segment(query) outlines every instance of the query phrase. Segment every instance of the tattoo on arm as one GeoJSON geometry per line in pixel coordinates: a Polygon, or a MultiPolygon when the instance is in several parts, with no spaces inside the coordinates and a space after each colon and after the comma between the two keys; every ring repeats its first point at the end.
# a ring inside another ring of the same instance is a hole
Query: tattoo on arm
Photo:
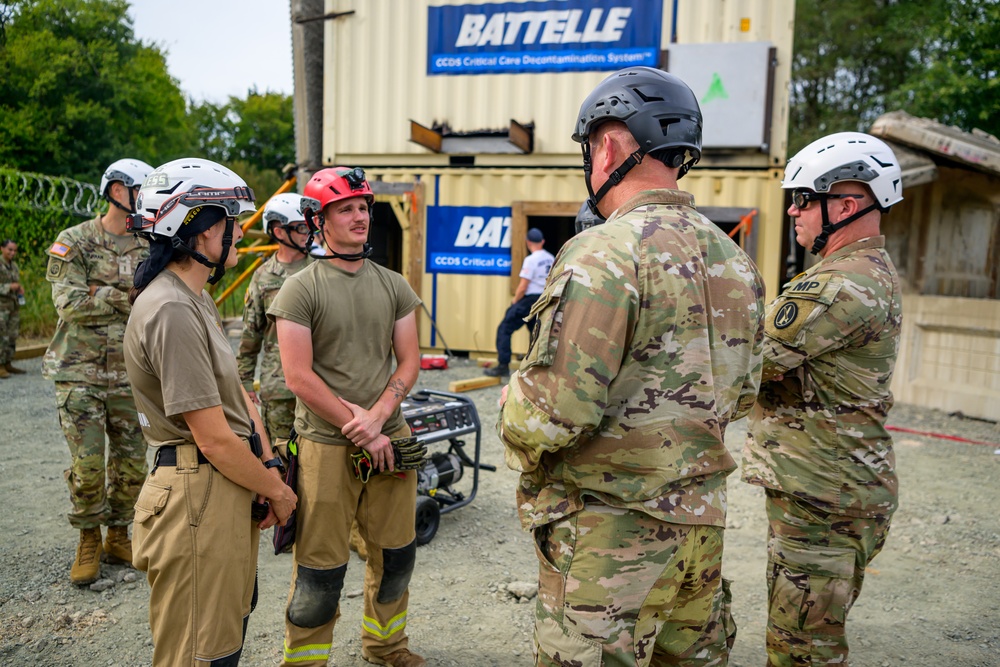
{"type": "Polygon", "coordinates": [[[396,400],[400,400],[404,398],[406,394],[407,388],[405,384],[401,379],[398,378],[391,381],[390,382],[387,388],[396,400]]]}

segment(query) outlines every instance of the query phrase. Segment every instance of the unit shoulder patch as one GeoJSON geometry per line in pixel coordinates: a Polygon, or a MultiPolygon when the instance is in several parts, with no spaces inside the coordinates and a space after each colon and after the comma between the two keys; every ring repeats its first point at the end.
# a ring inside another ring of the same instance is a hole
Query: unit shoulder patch
{"type": "Polygon", "coordinates": [[[814,311],[818,308],[825,308],[826,304],[813,298],[806,299],[782,298],[775,308],[768,313],[765,325],[765,333],[770,337],[792,347],[796,347],[802,343],[798,339],[800,333],[814,311]]]}

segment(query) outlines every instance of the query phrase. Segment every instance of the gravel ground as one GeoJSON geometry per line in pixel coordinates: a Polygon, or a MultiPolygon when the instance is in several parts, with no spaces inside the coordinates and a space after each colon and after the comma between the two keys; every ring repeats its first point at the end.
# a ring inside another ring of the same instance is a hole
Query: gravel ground
{"type": "MultiPolygon", "coordinates": [[[[848,627],[855,667],[1000,666],[1000,483],[1000,426],[899,404],[890,415],[892,425],[993,443],[979,446],[908,433],[895,434],[902,500],[886,548],[874,562],[848,627]]],[[[70,506],[63,476],[69,457],[56,417],[53,386],[40,378],[38,359],[17,362],[30,373],[0,381],[0,404],[7,436],[0,461],[0,490],[3,569],[0,578],[0,665],[56,666],[149,664],[152,649],[148,625],[148,591],[144,575],[123,566],[103,565],[98,590],[76,588],[67,580],[77,538],[64,517],[70,506]]],[[[482,462],[497,465],[498,472],[482,472],[474,503],[442,516],[437,537],[419,549],[411,590],[410,623],[411,648],[427,657],[430,665],[505,667],[530,664],[534,601],[526,597],[537,574],[530,538],[520,530],[512,495],[517,475],[503,467],[502,447],[494,432],[500,388],[495,386],[466,393],[476,403],[482,423],[482,462]]],[[[764,663],[765,586],[764,573],[766,525],[762,491],[741,483],[736,475],[730,478],[731,497],[725,561],[726,575],[734,580],[734,612],[740,629],[731,664],[745,667],[764,663]]],[[[263,539],[260,557],[260,602],[250,622],[242,665],[276,665],[279,661],[292,558],[272,555],[263,539]]],[[[360,656],[362,564],[352,556],[331,663],[339,666],[366,665],[360,656]]],[[[482,374],[472,359],[452,359],[448,371],[422,371],[417,386],[446,390],[449,382],[482,374]]],[[[745,433],[745,422],[732,425],[726,443],[738,455],[745,433]]],[[[458,490],[471,491],[470,470],[458,490]]]]}

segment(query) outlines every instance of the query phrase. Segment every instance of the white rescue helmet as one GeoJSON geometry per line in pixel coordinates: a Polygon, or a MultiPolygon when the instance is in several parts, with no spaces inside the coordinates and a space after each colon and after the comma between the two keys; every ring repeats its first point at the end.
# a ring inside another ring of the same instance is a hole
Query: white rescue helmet
{"type": "Polygon", "coordinates": [[[858,181],[868,186],[878,208],[884,212],[892,205],[902,200],[902,177],[899,162],[890,147],[878,138],[860,132],[841,132],[824,137],[809,144],[790,159],[786,167],[781,187],[785,189],[804,188],[819,193],[828,193],[833,183],[845,181],[858,181]]]}
{"type": "Polygon", "coordinates": [[[242,178],[224,166],[208,160],[197,158],[182,158],[160,166],[147,176],[141,187],[136,204],[137,213],[130,218],[128,227],[130,231],[153,237],[170,239],[205,206],[215,206],[223,209],[226,217],[236,218],[245,213],[256,211],[253,192],[242,178]]]}
{"type": "Polygon", "coordinates": [[[281,227],[307,221],[307,214],[318,215],[320,211],[320,203],[315,199],[292,193],[287,193],[273,196],[265,205],[262,218],[264,231],[271,236],[275,227],[281,227]]]}
{"type": "Polygon", "coordinates": [[[130,188],[140,186],[148,175],[154,170],[152,166],[140,160],[129,158],[125,158],[116,161],[109,165],[102,176],[99,188],[100,196],[107,197],[110,184],[117,181],[122,182],[125,187],[130,188]]]}

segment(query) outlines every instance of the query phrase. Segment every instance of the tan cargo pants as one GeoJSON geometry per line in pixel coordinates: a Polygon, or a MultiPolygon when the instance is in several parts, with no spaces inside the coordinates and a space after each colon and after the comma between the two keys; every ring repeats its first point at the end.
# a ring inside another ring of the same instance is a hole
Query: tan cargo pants
{"type": "Polygon", "coordinates": [[[260,532],[250,515],[252,492],[232,482],[209,464],[198,464],[196,445],[177,446],[177,467],[158,466],[149,474],[136,502],[133,535],[134,567],[146,572],[150,588],[150,624],[154,641],[153,664],[173,667],[200,664],[231,655],[242,648],[244,621],[250,613],[255,586],[259,537],[260,532]]]}

